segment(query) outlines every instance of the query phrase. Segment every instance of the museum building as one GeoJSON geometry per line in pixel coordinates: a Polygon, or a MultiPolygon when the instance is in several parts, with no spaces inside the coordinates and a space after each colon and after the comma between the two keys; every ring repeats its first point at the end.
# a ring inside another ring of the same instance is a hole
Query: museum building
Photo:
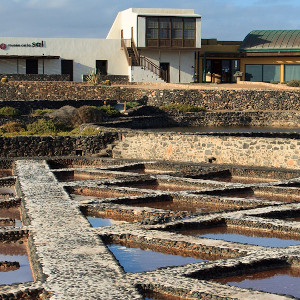
{"type": "Polygon", "coordinates": [[[195,81],[195,52],[201,48],[201,17],[191,9],[157,9],[131,8],[124,11],[119,12],[108,34],[106,39],[56,38],[0,38],[0,74],[8,74],[69,75],[69,80],[82,81],[85,75],[89,74],[95,69],[103,75],[128,76],[129,82],[174,82],[189,83],[195,81]]]}
{"type": "Polygon", "coordinates": [[[208,83],[235,83],[239,74],[241,80],[264,82],[287,82],[294,79],[300,79],[300,30],[256,30],[249,33],[243,41],[219,41],[215,39],[201,39],[201,16],[195,13],[193,9],[166,9],[144,8],[131,8],[119,12],[110,29],[106,39],[56,38],[20,38],[4,37],[0,38],[0,74],[7,75],[18,80],[50,80],[56,76],[59,80],[84,81],[87,75],[95,70],[108,79],[123,78],[130,82],[156,82],[189,83],[197,82],[208,83]]]}

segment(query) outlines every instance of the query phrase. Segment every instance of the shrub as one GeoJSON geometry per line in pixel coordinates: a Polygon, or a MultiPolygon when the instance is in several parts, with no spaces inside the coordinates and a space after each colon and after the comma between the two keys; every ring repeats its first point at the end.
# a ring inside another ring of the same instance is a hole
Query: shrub
{"type": "Polygon", "coordinates": [[[163,106],[160,108],[166,111],[172,111],[189,112],[200,112],[205,111],[205,108],[199,106],[183,104],[170,104],[163,106]]]}
{"type": "Polygon", "coordinates": [[[4,124],[0,127],[1,132],[4,133],[16,133],[23,132],[25,129],[23,125],[19,122],[18,122],[11,121],[4,124]]]}
{"type": "Polygon", "coordinates": [[[6,77],[2,77],[1,79],[1,83],[5,83],[8,82],[8,78],[6,77]]]}
{"type": "Polygon", "coordinates": [[[287,84],[287,86],[294,87],[300,87],[300,80],[297,80],[296,79],[289,81],[287,84]]]}
{"type": "Polygon", "coordinates": [[[129,109],[137,107],[141,105],[139,102],[135,101],[128,101],[130,102],[126,102],[126,109],[129,109]]]}
{"type": "Polygon", "coordinates": [[[74,113],[71,121],[74,126],[77,126],[86,123],[93,123],[102,122],[103,120],[103,115],[102,111],[101,111],[95,107],[89,106],[83,106],[79,108],[74,112],[74,113]]]}
{"type": "Polygon", "coordinates": [[[18,116],[22,113],[17,109],[12,107],[6,106],[1,108],[0,109],[0,115],[8,117],[14,116],[18,116]]]}
{"type": "Polygon", "coordinates": [[[96,107],[96,108],[101,111],[106,113],[107,115],[111,116],[116,117],[120,115],[120,112],[112,106],[110,105],[102,105],[104,106],[96,107]]]}
{"type": "Polygon", "coordinates": [[[111,81],[110,80],[106,80],[102,83],[107,86],[111,86],[111,81]]]}
{"type": "Polygon", "coordinates": [[[92,70],[90,74],[86,77],[87,82],[91,84],[96,85],[100,83],[101,76],[100,75],[95,68],[94,70],[92,70]]]}
{"type": "Polygon", "coordinates": [[[37,116],[44,116],[46,114],[50,113],[54,111],[54,109],[36,109],[33,114],[37,116]]]}
{"type": "Polygon", "coordinates": [[[30,124],[27,125],[27,129],[30,134],[36,135],[55,134],[56,134],[58,130],[56,124],[51,120],[40,119],[30,124]]]}

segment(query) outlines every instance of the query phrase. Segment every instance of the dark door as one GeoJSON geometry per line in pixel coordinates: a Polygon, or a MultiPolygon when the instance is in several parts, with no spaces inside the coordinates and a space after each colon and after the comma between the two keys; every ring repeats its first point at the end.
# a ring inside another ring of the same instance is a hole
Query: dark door
{"type": "Polygon", "coordinates": [[[160,63],[160,69],[162,70],[161,72],[161,76],[165,81],[170,82],[170,64],[168,63],[162,63],[164,62],[160,63]]]}
{"type": "Polygon", "coordinates": [[[38,59],[26,59],[26,74],[38,74],[38,59]]]}
{"type": "Polygon", "coordinates": [[[231,81],[232,74],[231,71],[231,61],[229,60],[222,60],[222,82],[225,83],[230,83],[231,81]]]}
{"type": "Polygon", "coordinates": [[[107,75],[107,60],[96,60],[96,67],[97,73],[100,73],[100,75],[107,75]]]}
{"type": "Polygon", "coordinates": [[[70,81],[73,81],[73,60],[61,60],[61,74],[66,74],[70,75],[70,81]]]}

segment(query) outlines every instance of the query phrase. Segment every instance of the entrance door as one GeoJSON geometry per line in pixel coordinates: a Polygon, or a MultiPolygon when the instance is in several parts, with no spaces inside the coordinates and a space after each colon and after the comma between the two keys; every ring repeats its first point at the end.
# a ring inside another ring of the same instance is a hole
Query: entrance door
{"type": "Polygon", "coordinates": [[[61,74],[65,74],[70,75],[70,81],[73,81],[73,60],[61,60],[61,74]]]}
{"type": "Polygon", "coordinates": [[[164,72],[165,70],[166,76],[166,81],[169,82],[170,82],[170,64],[168,63],[162,63],[164,62],[160,63],[160,70],[161,68],[164,72]]]}
{"type": "Polygon", "coordinates": [[[26,74],[38,74],[38,59],[26,59],[26,74]]]}
{"type": "Polygon", "coordinates": [[[221,83],[222,69],[222,60],[212,60],[212,82],[215,83],[221,83]]]}
{"type": "Polygon", "coordinates": [[[222,82],[225,83],[230,83],[231,81],[231,63],[230,63],[231,61],[227,59],[228,60],[222,60],[222,82]]]}

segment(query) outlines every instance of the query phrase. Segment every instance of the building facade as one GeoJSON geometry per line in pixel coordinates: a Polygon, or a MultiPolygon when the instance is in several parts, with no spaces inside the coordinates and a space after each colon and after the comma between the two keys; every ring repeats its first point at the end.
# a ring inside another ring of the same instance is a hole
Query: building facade
{"type": "Polygon", "coordinates": [[[201,17],[188,9],[146,9],[130,8],[118,14],[108,34],[106,39],[34,38],[0,38],[0,74],[14,74],[43,75],[66,74],[70,76],[70,80],[82,81],[84,75],[88,75],[96,68],[102,75],[127,75],[130,82],[174,82],[189,83],[195,81],[195,53],[201,46],[201,17]]]}

